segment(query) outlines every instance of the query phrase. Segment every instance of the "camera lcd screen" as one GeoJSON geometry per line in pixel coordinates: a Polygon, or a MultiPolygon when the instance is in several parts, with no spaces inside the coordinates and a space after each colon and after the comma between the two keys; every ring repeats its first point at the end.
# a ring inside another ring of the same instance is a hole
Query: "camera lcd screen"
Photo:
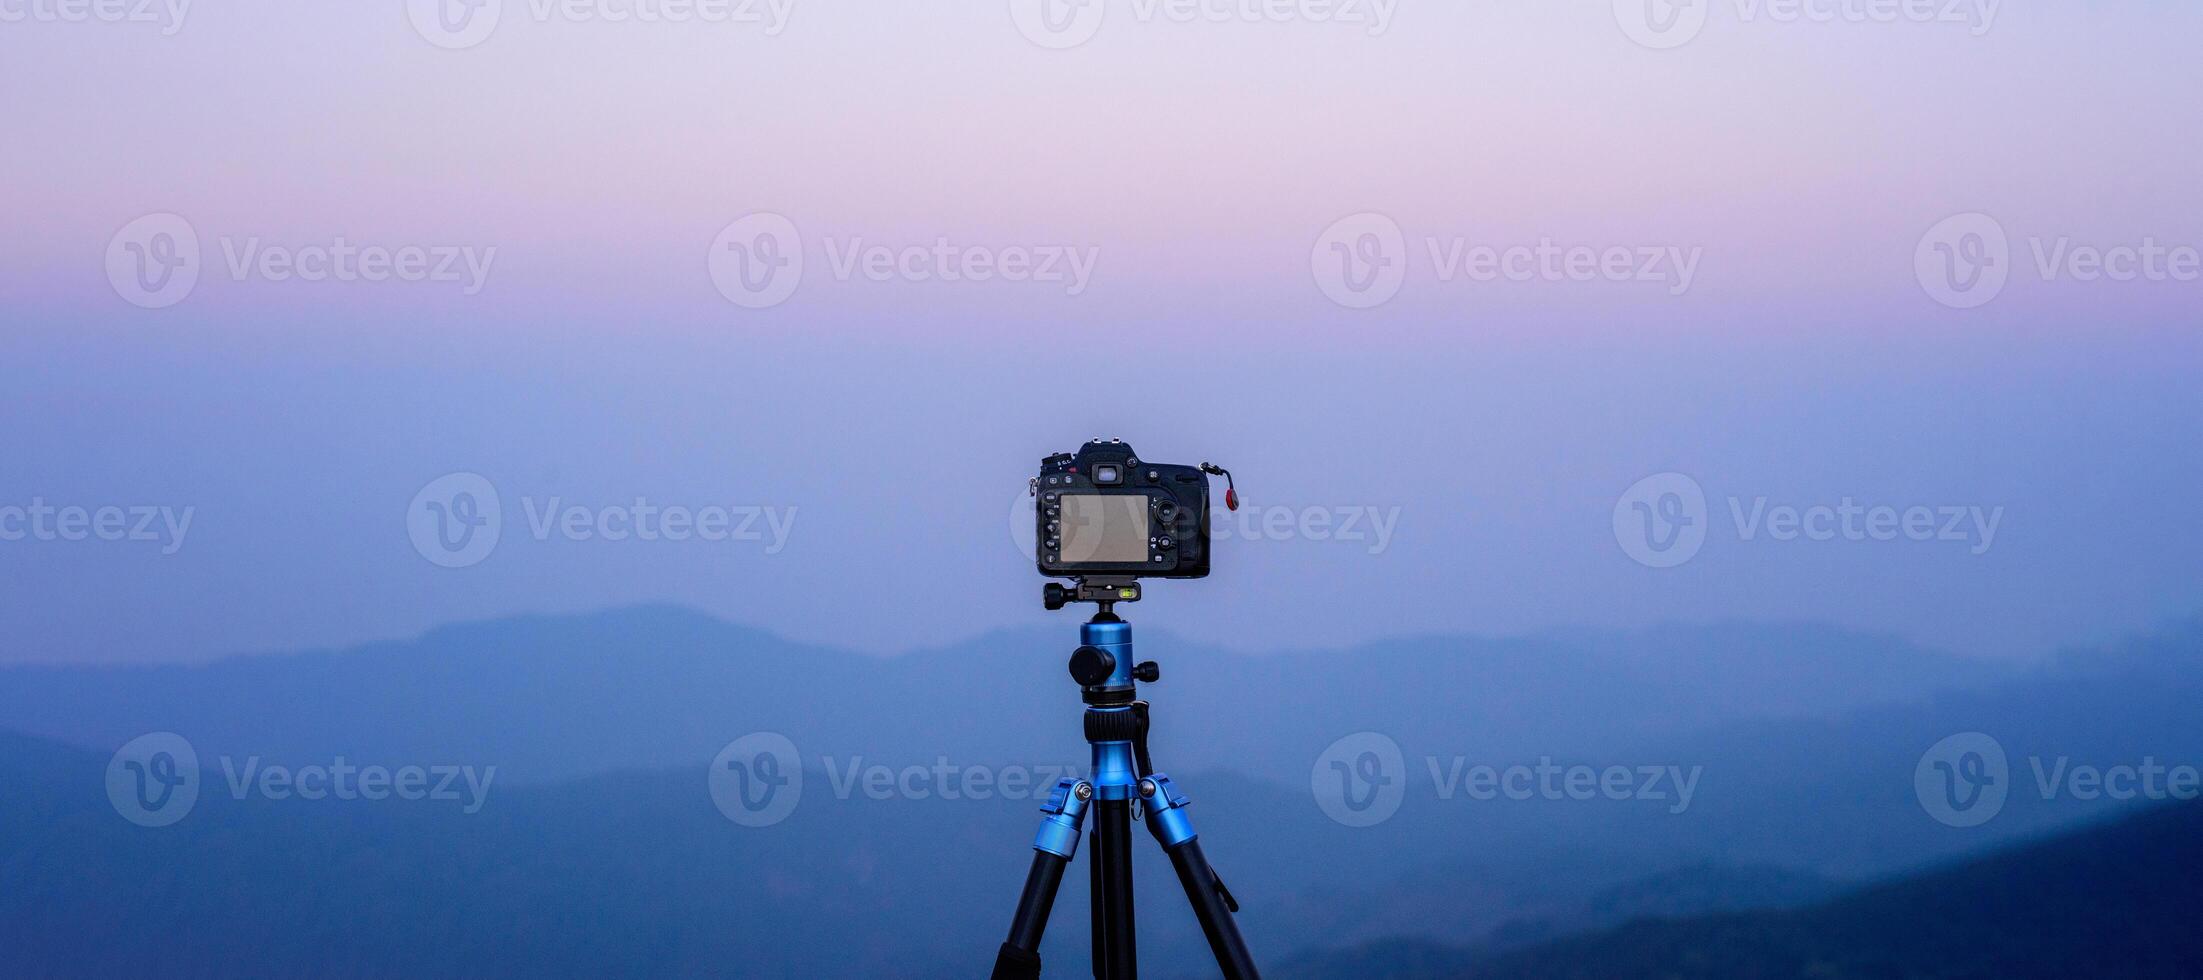
{"type": "Polygon", "coordinates": [[[1148,498],[1143,494],[1067,495],[1062,497],[1060,562],[1067,564],[1121,562],[1143,563],[1148,557],[1148,498]]]}

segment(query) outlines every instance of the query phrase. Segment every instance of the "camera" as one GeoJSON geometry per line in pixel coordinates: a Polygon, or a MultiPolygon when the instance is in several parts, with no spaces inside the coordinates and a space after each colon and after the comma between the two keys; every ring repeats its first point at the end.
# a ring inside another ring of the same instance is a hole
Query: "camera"
{"type": "Polygon", "coordinates": [[[1202,578],[1210,569],[1208,473],[1229,474],[1219,467],[1166,464],[1144,460],[1124,441],[1095,439],[1076,452],[1046,456],[1031,485],[1036,498],[1036,562],[1042,576],[1128,583],[1134,578],[1202,578]]]}

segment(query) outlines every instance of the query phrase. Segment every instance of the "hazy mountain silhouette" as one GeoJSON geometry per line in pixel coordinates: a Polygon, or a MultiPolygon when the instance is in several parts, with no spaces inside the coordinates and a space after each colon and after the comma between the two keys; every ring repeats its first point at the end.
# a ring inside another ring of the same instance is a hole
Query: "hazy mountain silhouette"
{"type": "MultiPolygon", "coordinates": [[[[809,771],[797,813],[771,828],[736,827],[713,807],[700,772],[621,774],[550,786],[493,788],[479,813],[462,813],[459,802],[233,797],[220,764],[203,757],[199,801],[178,824],[150,829],[127,822],[108,802],[102,780],[108,759],[48,742],[0,735],[0,869],[0,940],[12,975],[386,976],[691,975],[842,977],[901,976],[968,977],[984,971],[1016,896],[1036,815],[1030,802],[840,798],[826,774],[809,771]]],[[[1249,939],[1279,955],[1325,933],[1337,911],[1307,885],[1309,867],[1274,855],[1316,853],[1345,830],[1261,783],[1195,775],[1209,852],[1247,902],[1249,939]]],[[[1207,975],[1205,946],[1164,859],[1143,841],[1138,862],[1143,954],[1156,977],[1207,975]]],[[[1599,924],[1620,921],[1595,891],[1538,875],[1527,862],[1547,859],[1526,853],[1489,892],[1497,919],[1534,912],[1599,924]]],[[[1065,966],[1085,958],[1084,874],[1065,887],[1046,955],[1065,966]]],[[[1716,889],[1696,885],[1650,901],[1661,908],[1729,908],[1716,889]]],[[[1663,890],[1657,879],[1631,888],[1636,895],[1663,890]]]]}
{"type": "MultiPolygon", "coordinates": [[[[544,972],[963,977],[981,971],[1014,900],[1035,818],[1033,799],[873,798],[850,774],[851,766],[1014,762],[1083,767],[1074,693],[1061,675],[1060,646],[1005,638],[885,660],[807,648],[664,609],[571,620],[524,620],[438,631],[415,644],[188,667],[0,670],[5,726],[69,732],[82,747],[0,736],[0,949],[22,950],[23,974],[506,975],[544,972]],[[472,816],[441,803],[231,799],[220,760],[324,764],[340,753],[357,764],[499,765],[487,806],[472,816]],[[202,758],[202,801],[174,828],[137,828],[110,807],[101,783],[111,749],[132,736],[164,728],[187,735],[202,758]],[[785,731],[798,743],[807,772],[802,805],[779,826],[745,829],[722,818],[705,791],[706,764],[728,740],[755,730],[785,731]],[[664,757],[662,769],[566,777],[664,757]]],[[[2034,797],[2025,759],[2039,754],[2095,764],[2202,761],[2203,626],[2189,624],[2026,671],[1930,665],[1942,693],[1899,694],[1928,682],[1881,661],[1844,686],[1841,641],[1789,668],[1750,663],[1758,628],[1726,628],[1729,653],[1695,666],[1682,633],[1601,652],[1583,638],[1483,644],[1423,640],[1365,652],[1236,657],[1143,634],[1143,654],[1163,657],[1156,752],[1193,797],[1205,844],[1247,909],[1242,924],[1264,960],[1409,936],[1370,955],[1444,966],[1637,918],[1800,905],[1845,886],[2103,815],[2115,804],[2034,797]],[[1474,762],[1533,762],[1544,752],[1574,764],[1684,764],[1705,770],[1689,808],[1632,800],[1439,798],[1429,767],[1456,753],[1474,762]],[[1914,796],[1912,774],[1928,745],[1962,730],[1993,733],[2012,755],[2012,799],[1990,825],[1959,831],[1931,820],[1914,796]],[[1365,728],[1392,733],[1407,756],[1405,804],[1377,827],[1349,828],[1323,815],[1310,792],[1311,765],[1331,737],[1365,728]],[[1786,669],[1846,692],[1820,714],[1795,701],[1756,717],[1740,691],[1779,683],[1786,669]],[[1353,699],[1317,700],[1305,679],[1335,675],[1353,699]],[[1279,745],[1224,759],[1203,746],[1258,743],[1273,732],[1279,745]],[[1486,746],[1463,732],[1504,723],[1521,729],[1486,746]],[[1573,679],[1538,659],[1547,656],[1605,671],[1573,679]],[[1328,719],[1272,717],[1281,703],[1328,719]]],[[[1141,855],[1142,952],[1154,976],[1207,974],[1205,951],[1165,863],[1150,849],[1141,855]]],[[[1049,944],[1053,960],[1084,960],[1083,873],[1068,885],[1049,944]]]]}
{"type": "Polygon", "coordinates": [[[1281,977],[1363,977],[1372,980],[1471,980],[1475,978],[1552,978],[1899,977],[2067,978],[2084,976],[2191,977],[2203,972],[2203,883],[2192,871],[2203,857],[2203,805],[2184,803],[1905,879],[1868,887],[1830,902],[1796,910],[1771,910],[1670,920],[1648,919],[1598,933],[1500,954],[1452,950],[1424,941],[1404,941],[1306,958],[1277,973],[1281,977]]]}
{"type": "MultiPolygon", "coordinates": [[[[1078,635],[1069,616],[1060,630],[1002,633],[886,659],[802,644],[677,609],[645,607],[585,616],[499,620],[439,629],[412,641],[291,655],[238,657],[201,666],[0,667],[0,727],[103,751],[146,731],[175,730],[205,749],[288,762],[336,755],[495,763],[511,781],[546,781],[634,768],[699,766],[731,739],[755,730],[780,731],[809,753],[928,764],[943,755],[964,764],[1081,760],[1077,698],[1062,666],[1078,635]]],[[[1355,730],[1382,730],[1403,744],[1518,758],[1604,749],[1748,718],[1795,717],[1973,687],[2010,674],[2012,668],[1935,653],[1896,640],[1808,626],[1734,625],[1548,639],[1415,638],[1343,649],[1242,656],[1141,630],[1138,652],[1163,664],[1163,683],[1152,690],[1168,767],[1233,770],[1297,785],[1327,743],[1355,730]]]]}

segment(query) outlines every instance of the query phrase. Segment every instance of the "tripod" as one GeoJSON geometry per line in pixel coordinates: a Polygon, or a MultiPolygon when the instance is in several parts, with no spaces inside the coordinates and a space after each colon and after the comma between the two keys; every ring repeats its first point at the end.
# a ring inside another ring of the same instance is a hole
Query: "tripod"
{"type": "Polygon", "coordinates": [[[993,980],[1033,980],[1041,975],[1039,948],[1066,867],[1074,855],[1088,809],[1096,811],[1090,868],[1093,976],[1098,980],[1135,980],[1137,973],[1130,829],[1136,805],[1171,861],[1224,976],[1230,980],[1255,980],[1259,976],[1232,917],[1239,905],[1207,861],[1185,810],[1189,802],[1168,776],[1154,770],[1148,751],[1149,705],[1137,699],[1135,681],[1157,682],[1160,670],[1154,662],[1133,663],[1130,626],[1112,612],[1114,601],[1136,601],[1139,587],[1133,583],[1080,583],[1075,592],[1050,583],[1046,596],[1052,610],[1071,600],[1097,602],[1100,610],[1081,629],[1081,645],[1070,658],[1070,672],[1082,689],[1085,737],[1093,749],[1091,779],[1063,778],[1052,792],[1033,846],[1035,853],[1008,937],[999,949],[993,980]]]}

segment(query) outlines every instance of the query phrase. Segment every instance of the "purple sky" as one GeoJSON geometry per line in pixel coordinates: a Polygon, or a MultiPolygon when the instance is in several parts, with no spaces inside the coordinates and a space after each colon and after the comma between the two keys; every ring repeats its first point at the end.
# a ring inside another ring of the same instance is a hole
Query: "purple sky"
{"type": "Polygon", "coordinates": [[[2001,6],[1967,24],[1791,19],[1781,6],[1706,5],[1703,28],[1671,49],[1636,43],[1624,4],[1400,3],[1380,30],[1288,3],[1282,22],[1184,22],[1113,1],[1090,39],[1020,32],[1023,5],[796,4],[771,23],[606,23],[627,2],[538,7],[506,0],[480,44],[415,27],[404,4],[187,6],[180,23],[0,22],[0,660],[157,660],[352,642],[522,611],[674,601],[795,636],[890,651],[1043,618],[1011,510],[1039,457],[1098,434],[1129,438],[1152,458],[1232,467],[1253,522],[1224,542],[1211,580],[1156,588],[1138,615],[1174,631],[1256,650],[1405,633],[1635,626],[1668,620],[1817,619],[1990,656],[2030,654],[2196,612],[2199,367],[2203,367],[2203,9],[2001,6]],[[501,534],[476,564],[442,568],[415,545],[416,497],[440,476],[484,476],[500,499],[501,534]],[[584,540],[533,518],[556,506],[720,509],[768,540],[584,540]],[[1674,568],[1632,559],[1626,491],[1679,472],[1704,494],[1699,550],[1674,568]],[[167,541],[34,527],[38,504],[192,522],[169,555],[167,541]],[[801,278],[743,294],[762,213],[785,217],[801,278]],[[1876,540],[1873,507],[1933,514],[1933,531],[1876,540]],[[179,217],[198,261],[152,296],[179,217]],[[1830,539],[1764,521],[1792,507],[1830,539]]]}

